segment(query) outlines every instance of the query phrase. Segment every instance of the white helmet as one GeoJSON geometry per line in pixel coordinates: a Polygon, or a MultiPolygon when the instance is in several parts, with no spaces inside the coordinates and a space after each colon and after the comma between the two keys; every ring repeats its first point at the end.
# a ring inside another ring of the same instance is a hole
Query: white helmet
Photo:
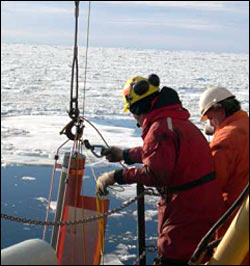
{"type": "Polygon", "coordinates": [[[201,117],[200,121],[202,122],[207,120],[206,112],[214,105],[228,98],[235,97],[229,90],[223,87],[218,87],[216,88],[209,88],[206,90],[204,92],[201,96],[199,104],[200,111],[201,117]]]}

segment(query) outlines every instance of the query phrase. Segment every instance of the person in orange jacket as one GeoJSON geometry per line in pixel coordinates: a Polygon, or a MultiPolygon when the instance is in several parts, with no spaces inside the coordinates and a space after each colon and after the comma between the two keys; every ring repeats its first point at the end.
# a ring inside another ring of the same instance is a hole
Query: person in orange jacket
{"type": "Polygon", "coordinates": [[[151,75],[147,78],[139,77],[132,78],[125,84],[123,92],[124,106],[124,111],[130,111],[142,129],[143,146],[124,150],[112,148],[104,152],[109,161],[115,162],[123,160],[128,164],[140,163],[142,167],[118,170],[106,173],[98,178],[96,189],[98,194],[107,195],[107,187],[115,183],[122,184],[128,184],[137,183],[152,187],[156,187],[162,196],[158,206],[158,252],[159,256],[154,265],[187,265],[188,261],[202,238],[222,214],[224,207],[221,191],[215,177],[213,159],[207,141],[198,128],[189,120],[190,114],[182,105],[177,92],[171,88],[167,87],[159,88],[160,82],[158,75],[151,75]]]}
{"type": "MultiPolygon", "coordinates": [[[[201,117],[201,121],[209,120],[211,125],[214,129],[214,137],[210,143],[211,152],[215,163],[216,175],[222,190],[226,210],[231,206],[238,197],[249,182],[249,117],[247,113],[241,109],[241,104],[236,98],[227,88],[208,88],[202,95],[199,102],[201,117]]],[[[231,221],[229,221],[218,231],[218,237],[222,237],[225,233],[229,226],[231,221]]]]}

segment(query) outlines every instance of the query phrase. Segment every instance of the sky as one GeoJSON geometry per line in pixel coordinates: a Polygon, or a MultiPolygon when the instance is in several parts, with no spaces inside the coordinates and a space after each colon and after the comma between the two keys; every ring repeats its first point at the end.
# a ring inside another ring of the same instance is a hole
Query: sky
{"type": "MultiPolygon", "coordinates": [[[[144,49],[156,49],[222,52],[249,53],[249,1],[91,1],[90,24],[90,46],[99,47],[114,47],[144,49]]],[[[74,1],[1,1],[1,42],[61,45],[71,46],[74,42],[74,1]]],[[[79,45],[85,45],[86,41],[88,7],[89,1],[81,1],[80,6],[79,31],[79,45]]]]}

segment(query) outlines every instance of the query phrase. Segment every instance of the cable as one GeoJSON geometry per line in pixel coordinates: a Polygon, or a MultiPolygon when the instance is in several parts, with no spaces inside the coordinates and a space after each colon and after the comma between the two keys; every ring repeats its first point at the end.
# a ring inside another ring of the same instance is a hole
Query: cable
{"type": "Polygon", "coordinates": [[[85,66],[84,77],[84,81],[83,98],[83,116],[84,118],[85,110],[85,104],[86,88],[87,74],[88,58],[89,39],[90,25],[90,21],[91,5],[91,1],[89,1],[88,16],[87,32],[86,43],[85,61],[85,66]]]}
{"type": "MultiPolygon", "coordinates": [[[[55,174],[57,166],[57,162],[59,158],[59,152],[63,146],[67,144],[69,141],[70,140],[66,140],[63,144],[61,144],[57,150],[55,157],[55,161],[51,177],[51,181],[49,194],[48,201],[47,209],[46,213],[45,222],[48,222],[49,213],[52,199],[52,196],[54,188],[55,178],[55,174]]],[[[43,232],[42,239],[45,240],[47,230],[47,226],[45,225],[43,229],[43,232]]]]}
{"type": "MultiPolygon", "coordinates": [[[[83,116],[83,120],[87,122],[92,128],[94,128],[105,144],[108,148],[111,148],[101,133],[94,124],[84,117],[83,116]]],[[[125,170],[129,168],[122,163],[120,161],[119,163],[125,170]]]]}
{"type": "Polygon", "coordinates": [[[78,56],[78,44],[77,46],[78,38],[78,28],[79,8],[79,2],[81,1],[75,1],[75,25],[74,44],[73,60],[71,74],[70,95],[70,106],[69,115],[73,120],[77,120],[78,116],[79,116],[78,101],[78,95],[79,79],[79,75],[78,56]],[[75,96],[74,93],[74,81],[76,82],[75,87],[75,96]],[[75,81],[74,79],[74,75],[76,79],[75,81]]]}

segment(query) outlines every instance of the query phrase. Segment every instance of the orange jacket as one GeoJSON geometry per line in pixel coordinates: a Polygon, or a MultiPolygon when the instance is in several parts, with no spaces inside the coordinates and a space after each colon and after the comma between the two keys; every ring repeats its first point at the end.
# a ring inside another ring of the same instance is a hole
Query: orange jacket
{"type": "MultiPolygon", "coordinates": [[[[226,209],[227,210],[239,196],[249,181],[249,118],[247,113],[243,111],[238,111],[224,121],[216,131],[214,138],[210,144],[210,146],[215,163],[216,172],[217,178],[222,188],[226,209]]],[[[220,229],[217,233],[217,238],[223,237],[237,212],[235,211],[234,215],[220,229]]],[[[241,265],[249,265],[249,253],[248,253],[241,265]]]]}
{"type": "Polygon", "coordinates": [[[241,193],[249,181],[249,118],[247,113],[241,110],[226,119],[220,126],[216,131],[214,138],[210,144],[210,146],[215,163],[216,172],[217,178],[221,186],[223,193],[224,200],[226,205],[226,209],[228,209],[241,193]]]}

